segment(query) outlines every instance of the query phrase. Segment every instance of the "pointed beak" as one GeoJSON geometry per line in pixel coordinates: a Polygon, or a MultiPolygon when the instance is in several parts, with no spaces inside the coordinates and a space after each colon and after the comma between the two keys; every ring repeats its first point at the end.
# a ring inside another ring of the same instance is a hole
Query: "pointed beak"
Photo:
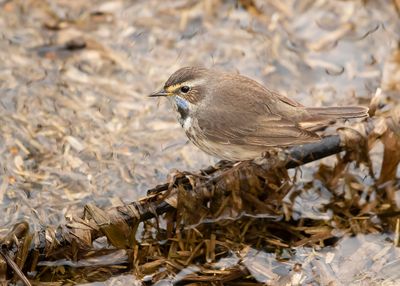
{"type": "Polygon", "coordinates": [[[167,96],[172,95],[166,91],[164,90],[166,89],[160,89],[162,90],[153,93],[148,96],[151,97],[156,97],[167,96]]]}

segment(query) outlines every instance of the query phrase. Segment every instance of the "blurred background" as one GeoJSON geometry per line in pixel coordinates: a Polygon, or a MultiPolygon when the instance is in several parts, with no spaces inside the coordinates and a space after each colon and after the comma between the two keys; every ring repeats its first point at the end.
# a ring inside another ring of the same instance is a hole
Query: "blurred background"
{"type": "Polygon", "coordinates": [[[388,91],[399,88],[395,68],[390,69],[399,59],[397,51],[399,36],[399,1],[382,0],[366,1],[295,0],[243,1],[215,0],[139,1],[117,0],[112,1],[18,0],[0,2],[0,214],[0,234],[22,218],[38,229],[42,225],[57,225],[65,222],[65,217],[77,212],[88,202],[104,207],[132,201],[146,194],[147,189],[163,182],[173,170],[197,170],[217,161],[190,144],[166,100],[149,99],[147,95],[161,87],[171,73],[182,66],[201,65],[244,74],[306,105],[315,106],[356,104],[367,105],[379,86],[388,91]]]}

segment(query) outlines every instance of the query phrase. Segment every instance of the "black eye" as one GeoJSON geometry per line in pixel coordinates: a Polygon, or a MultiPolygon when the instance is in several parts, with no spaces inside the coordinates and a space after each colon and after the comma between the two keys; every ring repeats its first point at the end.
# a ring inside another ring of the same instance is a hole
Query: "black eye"
{"type": "Polygon", "coordinates": [[[180,90],[182,93],[186,93],[190,91],[190,87],[188,86],[182,86],[180,89],[180,90]]]}

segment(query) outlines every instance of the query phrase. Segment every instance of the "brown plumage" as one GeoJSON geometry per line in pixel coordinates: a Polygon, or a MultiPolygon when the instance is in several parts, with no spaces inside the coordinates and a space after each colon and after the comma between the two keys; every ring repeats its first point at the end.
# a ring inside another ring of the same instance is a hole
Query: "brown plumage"
{"type": "Polygon", "coordinates": [[[352,118],[367,117],[368,108],[358,106],[336,107],[305,107],[297,102],[270,90],[252,79],[237,74],[221,72],[200,67],[185,67],[175,72],[166,82],[163,91],[154,94],[151,96],[169,96],[178,112],[178,118],[190,140],[204,151],[219,158],[231,160],[243,160],[255,158],[270,147],[295,145],[318,141],[320,138],[313,130],[327,125],[334,120],[341,118],[347,119],[352,118]]]}

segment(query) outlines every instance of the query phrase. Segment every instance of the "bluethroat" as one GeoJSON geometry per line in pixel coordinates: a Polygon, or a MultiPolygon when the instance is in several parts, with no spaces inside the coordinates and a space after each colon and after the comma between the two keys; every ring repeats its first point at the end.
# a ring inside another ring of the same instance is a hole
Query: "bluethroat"
{"type": "Polygon", "coordinates": [[[272,147],[282,147],[303,144],[317,141],[321,138],[314,130],[326,126],[336,119],[360,118],[368,116],[368,108],[357,106],[335,107],[306,107],[287,97],[270,90],[259,83],[247,77],[237,74],[218,71],[201,67],[184,67],[172,74],[165,84],[163,89],[150,95],[152,97],[164,96],[169,98],[174,108],[177,112],[179,122],[184,129],[188,138],[203,151],[218,158],[232,161],[253,159],[259,156],[265,151],[272,147]]]}

